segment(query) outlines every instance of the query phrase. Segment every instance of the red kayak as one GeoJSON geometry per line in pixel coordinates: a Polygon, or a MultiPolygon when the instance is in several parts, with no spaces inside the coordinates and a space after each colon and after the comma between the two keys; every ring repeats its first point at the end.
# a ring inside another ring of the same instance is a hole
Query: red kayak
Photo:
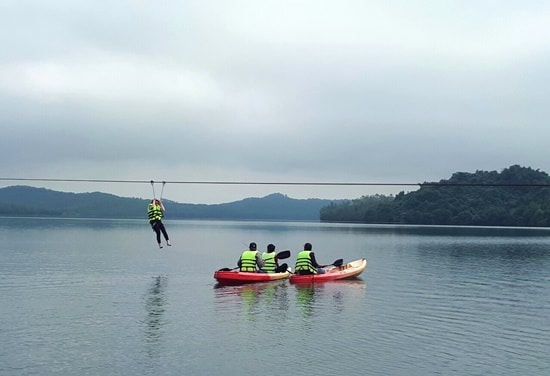
{"type": "Polygon", "coordinates": [[[241,272],[237,270],[219,270],[214,273],[214,277],[220,284],[229,285],[234,285],[250,283],[265,282],[284,279],[288,279],[291,273],[288,271],[281,273],[270,273],[248,272],[241,272]]]}
{"type": "Polygon", "coordinates": [[[365,269],[367,265],[367,260],[363,258],[348,263],[346,264],[325,269],[325,273],[321,274],[303,275],[293,274],[290,278],[290,283],[314,283],[337,280],[354,278],[361,274],[365,269]]]}
{"type": "MultiPolygon", "coordinates": [[[[218,282],[219,284],[230,285],[236,285],[250,283],[265,282],[290,278],[290,268],[286,272],[274,273],[246,272],[237,271],[238,268],[229,269],[231,268],[224,268],[214,272],[214,277],[218,282]]],[[[290,250],[286,250],[276,254],[276,259],[279,260],[289,258],[291,254],[290,250]]]]}

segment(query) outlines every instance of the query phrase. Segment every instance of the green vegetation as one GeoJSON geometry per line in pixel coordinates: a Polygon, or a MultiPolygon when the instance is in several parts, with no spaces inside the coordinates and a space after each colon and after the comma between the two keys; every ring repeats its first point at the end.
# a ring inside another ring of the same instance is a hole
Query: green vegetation
{"type": "Polygon", "coordinates": [[[453,174],[449,180],[442,180],[438,183],[424,183],[419,190],[408,193],[401,192],[395,196],[366,196],[359,199],[340,203],[334,203],[321,210],[321,221],[336,221],[348,222],[438,225],[516,226],[550,227],[550,177],[544,172],[514,165],[500,172],[477,171],[473,173],[460,172],[453,174]]]}
{"type": "MultiPolygon", "coordinates": [[[[0,216],[28,216],[78,218],[108,218],[119,219],[126,218],[147,220],[147,211],[148,199],[119,197],[114,195],[97,192],[89,193],[69,193],[25,186],[13,186],[0,189],[0,216]]],[[[214,219],[233,220],[237,219],[246,220],[292,220],[315,221],[319,220],[319,213],[321,208],[331,203],[331,200],[313,199],[293,199],[279,193],[275,193],[262,198],[250,198],[230,203],[210,205],[200,204],[182,204],[166,199],[162,200],[167,208],[166,219],[214,219]]]]}
{"type": "MultiPolygon", "coordinates": [[[[165,199],[168,219],[274,220],[289,220],[345,222],[380,224],[459,225],[486,226],[511,226],[550,227],[550,177],[544,172],[514,165],[499,172],[494,171],[456,172],[450,179],[432,183],[425,182],[418,190],[409,193],[401,192],[395,196],[376,195],[350,200],[293,199],[278,193],[261,198],[251,198],[229,203],[212,205],[196,204],[182,204],[165,199]]],[[[148,199],[134,198],[125,198],[98,192],[77,194],[23,186],[14,186],[0,189],[0,216],[27,216],[93,218],[133,218],[146,220],[148,199]]]]}

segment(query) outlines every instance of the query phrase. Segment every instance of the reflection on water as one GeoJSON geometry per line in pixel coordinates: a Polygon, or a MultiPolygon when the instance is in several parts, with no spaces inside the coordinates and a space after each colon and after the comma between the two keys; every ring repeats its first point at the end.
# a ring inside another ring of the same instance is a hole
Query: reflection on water
{"type": "Polygon", "coordinates": [[[246,316],[249,320],[254,321],[256,320],[256,314],[257,304],[259,303],[263,290],[268,290],[267,286],[264,286],[260,284],[251,284],[249,285],[245,285],[240,288],[235,290],[236,294],[240,297],[242,302],[242,306],[246,314],[246,316]]]}
{"type": "Polygon", "coordinates": [[[315,293],[324,286],[322,285],[307,284],[309,285],[296,285],[296,299],[297,305],[300,309],[300,312],[303,317],[312,317],[313,313],[315,298],[315,293]]]}
{"type": "Polygon", "coordinates": [[[151,358],[159,354],[158,345],[160,344],[164,330],[165,321],[164,316],[167,304],[167,296],[166,291],[167,281],[167,277],[163,276],[154,276],[145,296],[145,308],[146,312],[145,325],[145,342],[147,346],[147,353],[151,358]]]}
{"type": "Polygon", "coordinates": [[[264,283],[248,284],[237,286],[229,286],[215,285],[214,290],[216,310],[225,317],[240,317],[244,323],[262,325],[270,318],[276,318],[277,325],[285,325],[285,323],[295,326],[298,320],[300,329],[308,330],[314,328],[316,319],[329,313],[333,315],[339,315],[346,311],[353,311],[362,306],[366,289],[366,283],[360,278],[344,280],[313,284],[291,284],[287,281],[279,281],[264,283]]]}
{"type": "Polygon", "coordinates": [[[13,228],[21,229],[22,227],[26,230],[72,230],[76,231],[85,230],[124,230],[136,228],[136,225],[142,225],[144,221],[137,219],[115,219],[93,218],[63,218],[49,217],[45,218],[35,217],[0,217],[0,226],[8,229],[13,228]]]}
{"type": "Polygon", "coordinates": [[[241,307],[245,319],[250,322],[258,321],[262,322],[270,315],[275,314],[279,317],[285,317],[288,310],[288,283],[285,281],[275,281],[271,282],[256,283],[233,286],[214,285],[214,289],[217,301],[227,308],[226,304],[229,304],[230,309],[234,310],[237,304],[241,307]]]}
{"type": "Polygon", "coordinates": [[[355,292],[353,288],[358,288],[355,291],[364,291],[365,287],[365,282],[360,278],[355,278],[351,279],[341,280],[314,284],[298,284],[294,285],[296,292],[296,302],[302,317],[306,318],[314,316],[316,308],[323,311],[329,306],[333,308],[335,312],[342,312],[345,307],[347,297],[355,292]]]}

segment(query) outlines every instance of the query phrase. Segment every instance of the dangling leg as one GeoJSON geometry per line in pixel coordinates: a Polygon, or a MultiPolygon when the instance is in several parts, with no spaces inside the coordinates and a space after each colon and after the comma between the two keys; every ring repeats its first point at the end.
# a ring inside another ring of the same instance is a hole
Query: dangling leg
{"type": "Polygon", "coordinates": [[[156,239],[159,246],[159,248],[163,248],[162,244],[161,243],[161,238],[160,233],[161,235],[161,231],[159,228],[159,223],[161,222],[156,221],[152,224],[152,228],[156,235],[156,239]]]}
{"type": "Polygon", "coordinates": [[[162,233],[166,241],[168,246],[171,246],[171,244],[169,240],[169,237],[165,228],[164,224],[161,222],[159,222],[159,227],[161,232],[162,230],[162,233]]]}

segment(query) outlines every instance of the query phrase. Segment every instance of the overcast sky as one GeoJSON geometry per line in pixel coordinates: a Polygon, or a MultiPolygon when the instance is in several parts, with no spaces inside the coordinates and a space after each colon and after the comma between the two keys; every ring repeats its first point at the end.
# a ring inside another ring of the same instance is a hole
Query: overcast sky
{"type": "MultiPolygon", "coordinates": [[[[420,0],[294,1],[278,0],[125,0],[4,0],[0,2],[0,178],[198,181],[410,183],[448,179],[454,172],[499,171],[514,164],[550,172],[550,2],[546,0],[420,0]]],[[[417,189],[413,186],[237,186],[166,184],[163,197],[184,203],[220,203],[279,192],[297,198],[353,198],[376,193],[386,194],[417,189]]],[[[100,191],[123,196],[151,198],[151,184],[69,182],[1,181],[0,187],[22,184],[74,192],[100,191]]]]}

